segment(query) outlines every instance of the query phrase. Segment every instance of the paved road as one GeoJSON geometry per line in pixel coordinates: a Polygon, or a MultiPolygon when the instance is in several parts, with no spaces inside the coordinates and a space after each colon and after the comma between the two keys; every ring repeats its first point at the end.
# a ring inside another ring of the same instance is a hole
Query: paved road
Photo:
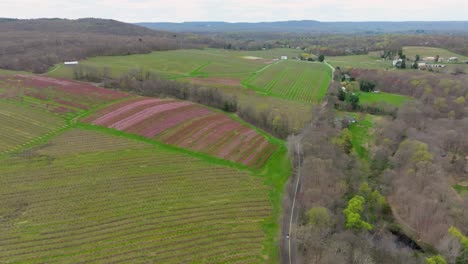
{"type": "MultiPolygon", "coordinates": [[[[284,213],[283,217],[282,226],[280,246],[281,263],[286,264],[295,264],[297,259],[297,244],[296,235],[294,232],[293,228],[297,222],[297,204],[296,200],[301,188],[301,170],[297,168],[301,168],[302,156],[302,151],[299,143],[296,147],[296,155],[299,157],[296,165],[297,172],[292,180],[289,184],[287,192],[289,202],[287,204],[283,204],[284,213]],[[285,238],[287,234],[289,234],[289,238],[285,238]]],[[[331,77],[331,81],[333,81],[333,76],[335,71],[334,67],[327,62],[324,63],[332,69],[331,77]]],[[[321,110],[319,111],[324,111],[327,105],[327,101],[324,101],[321,106],[321,110]]],[[[299,135],[300,141],[302,141],[302,135],[299,135]]]]}
{"type": "Polygon", "coordinates": [[[297,213],[298,215],[296,199],[301,187],[300,180],[301,176],[300,173],[297,173],[294,178],[291,182],[288,187],[289,202],[285,205],[284,210],[282,229],[281,235],[282,234],[280,246],[281,248],[281,263],[286,264],[292,264],[296,263],[296,252],[297,248],[296,241],[296,235],[293,229],[297,221],[297,213]],[[289,238],[290,239],[286,238],[286,234],[289,234],[289,238]]]}
{"type": "Polygon", "coordinates": [[[298,213],[297,206],[297,198],[301,188],[301,170],[303,158],[302,143],[302,134],[301,134],[294,138],[295,163],[296,172],[288,184],[287,189],[287,202],[283,203],[284,208],[284,212],[282,224],[282,239],[280,244],[281,250],[281,263],[288,264],[296,263],[296,252],[297,248],[296,243],[296,233],[294,232],[294,228],[297,222],[297,217],[298,213]]]}

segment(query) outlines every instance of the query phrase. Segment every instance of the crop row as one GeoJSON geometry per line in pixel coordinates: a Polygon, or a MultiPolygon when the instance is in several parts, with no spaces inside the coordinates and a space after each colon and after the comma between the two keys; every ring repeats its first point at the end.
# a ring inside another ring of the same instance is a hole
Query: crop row
{"type": "Polygon", "coordinates": [[[131,96],[129,94],[97,87],[90,84],[52,78],[41,76],[27,75],[19,75],[17,76],[5,76],[1,77],[4,83],[5,90],[0,93],[0,97],[7,98],[27,103],[35,107],[41,108],[50,112],[64,115],[68,113],[74,113],[90,109],[99,105],[131,96]]]}
{"type": "Polygon", "coordinates": [[[0,206],[6,214],[1,223],[0,259],[10,262],[43,263],[134,263],[145,262],[174,263],[198,261],[208,262],[262,260],[262,244],[265,238],[261,223],[271,214],[271,207],[268,197],[268,189],[259,178],[250,176],[248,172],[210,164],[204,161],[174,152],[118,137],[116,148],[107,147],[115,137],[95,132],[76,129],[64,133],[43,147],[34,150],[31,156],[20,158],[12,157],[1,161],[2,181],[0,188],[0,206]],[[104,145],[103,151],[97,153],[89,146],[81,147],[81,141],[93,142],[98,150],[100,143],[104,145]],[[60,147],[66,145],[67,151],[62,151],[60,147]],[[53,162],[47,162],[48,157],[53,157],[53,162]]]}
{"type": "Polygon", "coordinates": [[[46,113],[42,113],[38,111],[14,104],[8,101],[0,100],[0,153],[22,145],[40,136],[44,135],[57,129],[62,126],[64,122],[61,119],[46,113]]]}
{"type": "Polygon", "coordinates": [[[121,102],[103,109],[82,121],[101,125],[159,140],[163,142],[206,153],[222,158],[248,165],[255,163],[255,167],[261,167],[263,163],[251,161],[266,160],[259,157],[272,147],[270,142],[256,131],[232,119],[227,115],[209,110],[209,109],[193,103],[173,100],[164,100],[141,97],[142,98],[129,100],[125,103],[121,102]]]}
{"type": "Polygon", "coordinates": [[[279,96],[286,99],[309,103],[318,101],[322,95],[322,90],[325,90],[328,85],[328,70],[324,65],[320,64],[305,63],[289,61],[284,61],[271,66],[253,78],[248,80],[248,84],[253,85],[257,89],[265,92],[269,94],[279,96]]]}

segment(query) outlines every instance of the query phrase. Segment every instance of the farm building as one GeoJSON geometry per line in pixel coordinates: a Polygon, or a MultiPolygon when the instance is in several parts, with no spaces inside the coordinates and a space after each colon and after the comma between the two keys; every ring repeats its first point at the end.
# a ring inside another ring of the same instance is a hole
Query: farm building
{"type": "Polygon", "coordinates": [[[281,56],[281,60],[287,60],[288,58],[288,56],[281,56]]]}
{"type": "Polygon", "coordinates": [[[458,57],[450,57],[448,61],[451,62],[458,62],[458,57]]]}
{"type": "Polygon", "coordinates": [[[64,65],[77,65],[80,63],[77,61],[68,61],[64,62],[64,65]]]}
{"type": "Polygon", "coordinates": [[[418,65],[418,69],[423,70],[427,68],[427,64],[424,62],[420,62],[416,65],[418,65]]]}

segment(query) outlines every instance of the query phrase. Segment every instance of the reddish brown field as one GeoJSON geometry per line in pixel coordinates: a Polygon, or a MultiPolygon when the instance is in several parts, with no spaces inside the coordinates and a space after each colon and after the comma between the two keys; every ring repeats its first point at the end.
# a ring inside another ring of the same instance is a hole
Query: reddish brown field
{"type": "Polygon", "coordinates": [[[234,120],[225,114],[211,110],[200,105],[189,102],[176,100],[141,97],[124,101],[107,107],[82,120],[86,122],[136,134],[155,139],[162,142],[205,153],[253,167],[260,167],[276,149],[276,145],[272,144],[262,135],[255,130],[234,120]]]}
{"type": "Polygon", "coordinates": [[[42,108],[58,114],[75,113],[85,110],[88,110],[100,105],[127,97],[131,96],[129,94],[99,87],[86,83],[72,81],[32,75],[19,75],[15,76],[0,76],[0,80],[3,89],[0,92],[0,98],[15,100],[27,103],[36,108],[42,108]]]}

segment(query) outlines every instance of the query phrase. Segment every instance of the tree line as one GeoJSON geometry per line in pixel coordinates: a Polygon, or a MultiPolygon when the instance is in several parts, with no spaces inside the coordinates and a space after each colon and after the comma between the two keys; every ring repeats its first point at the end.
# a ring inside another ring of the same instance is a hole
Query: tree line
{"type": "Polygon", "coordinates": [[[118,78],[111,78],[111,70],[108,68],[98,68],[84,65],[80,65],[73,68],[73,74],[75,79],[102,83],[105,87],[134,93],[142,96],[169,97],[183,100],[187,100],[219,109],[226,112],[235,113],[244,120],[280,138],[285,139],[292,131],[293,127],[287,114],[281,113],[277,113],[271,109],[267,108],[258,109],[254,106],[248,105],[240,105],[236,96],[230,95],[226,93],[221,89],[201,86],[200,85],[170,80],[161,77],[157,74],[140,69],[132,69],[127,73],[118,78]]]}

